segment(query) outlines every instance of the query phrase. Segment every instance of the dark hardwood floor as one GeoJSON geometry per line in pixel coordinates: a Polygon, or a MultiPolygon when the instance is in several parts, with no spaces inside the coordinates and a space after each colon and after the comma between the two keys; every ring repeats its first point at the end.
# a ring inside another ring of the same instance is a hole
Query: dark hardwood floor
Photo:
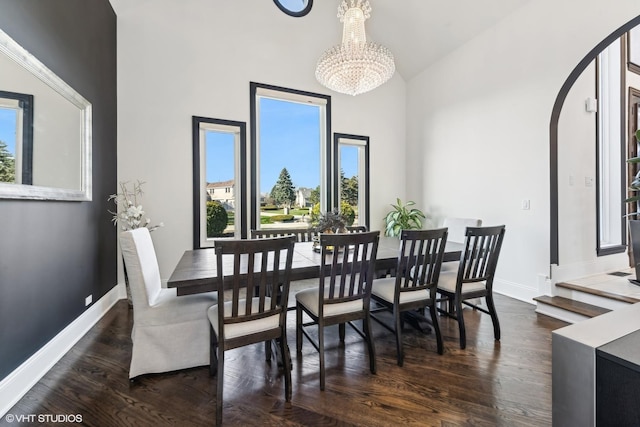
{"type": "MultiPolygon", "coordinates": [[[[293,361],[293,397],[290,405],[285,404],[283,379],[275,362],[265,363],[263,346],[253,346],[226,352],[224,412],[224,425],[297,426],[386,426],[405,425],[430,426],[551,426],[551,331],[566,324],[560,321],[534,313],[534,306],[497,294],[496,303],[502,326],[502,340],[495,343],[490,317],[468,308],[464,312],[467,329],[467,349],[459,350],[457,326],[454,320],[440,317],[445,347],[444,356],[437,355],[435,337],[422,334],[407,325],[404,330],[405,356],[404,367],[397,367],[394,335],[373,322],[377,356],[377,375],[370,375],[364,341],[348,327],[345,346],[338,343],[337,327],[327,328],[327,375],[325,392],[319,390],[318,355],[308,342],[304,342],[302,359],[295,355],[295,314],[289,311],[289,340],[293,361]]],[[[198,426],[215,424],[215,378],[210,378],[207,366],[178,372],[145,376],[130,385],[128,379],[131,345],[132,312],[123,299],[70,350],[68,354],[8,412],[13,415],[46,414],[81,414],[83,426],[198,426]]],[[[0,425],[29,425],[9,422],[3,416],[0,425]]]]}

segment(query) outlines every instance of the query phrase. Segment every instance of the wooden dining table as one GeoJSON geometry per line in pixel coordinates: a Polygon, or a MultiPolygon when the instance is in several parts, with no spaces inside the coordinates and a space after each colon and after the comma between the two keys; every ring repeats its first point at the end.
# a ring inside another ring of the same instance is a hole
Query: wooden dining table
{"type": "MultiPolygon", "coordinates": [[[[167,287],[176,289],[179,296],[212,291],[217,290],[218,281],[217,274],[217,261],[214,247],[185,251],[167,282],[167,287]]],[[[315,278],[319,277],[322,258],[320,253],[314,251],[312,242],[296,242],[294,249],[291,276],[291,280],[298,280],[315,278]]],[[[376,271],[392,270],[396,267],[400,244],[399,238],[381,236],[379,243],[375,267],[376,271]]],[[[459,261],[463,247],[462,243],[447,242],[445,247],[444,262],[459,261]]],[[[231,267],[228,271],[234,271],[231,267]]]]}

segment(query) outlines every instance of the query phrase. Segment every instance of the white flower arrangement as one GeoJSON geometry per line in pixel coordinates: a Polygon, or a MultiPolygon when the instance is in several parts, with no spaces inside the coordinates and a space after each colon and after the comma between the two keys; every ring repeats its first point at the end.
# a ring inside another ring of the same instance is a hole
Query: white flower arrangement
{"type": "Polygon", "coordinates": [[[109,196],[108,201],[113,200],[116,205],[116,212],[108,210],[113,215],[112,222],[116,225],[120,225],[122,230],[125,231],[142,227],[146,227],[151,231],[163,226],[163,222],[154,226],[150,226],[151,219],[146,217],[142,206],[137,199],[143,195],[142,186],[145,182],[137,181],[133,184],[133,189],[129,189],[128,182],[120,182],[121,192],[109,196]]]}

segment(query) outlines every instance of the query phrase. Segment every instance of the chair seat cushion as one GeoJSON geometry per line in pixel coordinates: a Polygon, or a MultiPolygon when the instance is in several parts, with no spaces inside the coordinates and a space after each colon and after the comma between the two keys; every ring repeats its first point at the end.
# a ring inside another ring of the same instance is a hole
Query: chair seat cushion
{"type": "MultiPolygon", "coordinates": [[[[452,293],[455,293],[456,289],[456,284],[458,272],[456,271],[445,271],[440,274],[438,282],[438,289],[441,290],[452,293]]],[[[479,282],[465,283],[462,285],[462,289],[461,293],[464,295],[466,293],[473,292],[486,289],[486,281],[481,281],[479,282]]]]}
{"type": "MultiPolygon", "coordinates": [[[[343,314],[357,312],[364,309],[364,303],[362,299],[339,303],[325,304],[323,308],[324,317],[328,317],[343,314]]],[[[310,312],[316,316],[320,315],[319,314],[320,295],[319,288],[309,288],[296,293],[296,301],[306,307],[310,312]]],[[[325,292],[325,297],[328,297],[328,289],[325,292]]]]}
{"type": "Polygon", "coordinates": [[[200,320],[206,320],[205,316],[208,308],[215,304],[217,300],[215,292],[204,293],[181,296],[176,296],[176,288],[162,288],[158,294],[156,302],[153,306],[141,305],[136,306],[134,300],[134,325],[139,326],[164,325],[182,323],[200,320]]]}
{"type": "MultiPolygon", "coordinates": [[[[225,339],[230,339],[279,328],[279,314],[276,314],[260,319],[225,325],[225,339]]],[[[208,309],[207,315],[217,336],[219,332],[218,317],[219,305],[215,305],[208,309]]],[[[232,311],[232,301],[224,302],[225,317],[231,317],[232,311]]],[[[252,313],[257,313],[259,305],[259,298],[252,298],[252,313]]],[[[240,313],[242,308],[246,306],[246,299],[239,299],[240,313]]],[[[270,298],[265,298],[265,307],[271,304],[270,298]]]]}
{"type": "MultiPolygon", "coordinates": [[[[396,278],[391,277],[387,278],[375,279],[372,286],[372,294],[392,304],[393,304],[394,300],[396,278]]],[[[430,301],[430,295],[428,290],[424,289],[420,289],[422,290],[401,292],[399,300],[401,304],[421,300],[430,301]]]]}

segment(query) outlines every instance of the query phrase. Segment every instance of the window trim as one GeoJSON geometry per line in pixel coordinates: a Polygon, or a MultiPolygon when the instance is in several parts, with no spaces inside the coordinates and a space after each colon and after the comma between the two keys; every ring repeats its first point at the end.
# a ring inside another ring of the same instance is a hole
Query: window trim
{"type": "MultiPolygon", "coordinates": [[[[602,214],[600,208],[600,204],[602,196],[600,192],[600,184],[602,179],[600,167],[600,119],[602,113],[600,107],[596,113],[596,145],[595,143],[596,156],[596,253],[598,257],[625,252],[627,248],[627,234],[626,232],[627,222],[625,218],[626,210],[626,203],[623,202],[626,198],[626,156],[627,146],[626,138],[627,132],[626,81],[626,56],[627,50],[625,37],[620,37],[620,83],[619,91],[620,105],[619,123],[620,129],[620,194],[622,202],[620,208],[619,217],[621,218],[620,237],[620,244],[615,245],[602,246],[601,237],[601,220],[602,214]]],[[[599,83],[600,79],[601,68],[598,54],[595,59],[596,69],[596,98],[600,100],[600,87],[599,83]]]]}
{"type": "Polygon", "coordinates": [[[224,127],[233,127],[238,129],[239,147],[235,147],[239,152],[239,159],[236,159],[236,163],[239,167],[239,171],[235,171],[235,179],[239,178],[238,192],[235,196],[237,206],[239,206],[240,214],[236,219],[235,226],[239,228],[241,238],[247,238],[246,215],[247,217],[246,199],[246,123],[238,121],[192,116],[192,139],[193,161],[193,248],[196,249],[207,247],[202,244],[201,233],[201,185],[200,150],[201,146],[200,129],[200,123],[207,123],[224,127]]]}
{"type": "Polygon", "coordinates": [[[321,208],[324,201],[328,211],[331,207],[332,171],[333,160],[332,156],[331,131],[331,96],[327,95],[293,89],[254,82],[250,82],[250,176],[251,190],[249,208],[251,210],[250,223],[251,230],[258,229],[259,207],[258,195],[259,193],[257,182],[258,178],[257,134],[258,130],[258,104],[257,100],[258,96],[271,96],[277,99],[281,99],[286,100],[288,95],[299,100],[309,99],[318,100],[325,105],[325,127],[324,131],[325,145],[325,155],[326,159],[323,172],[321,169],[321,176],[326,180],[324,199],[321,199],[321,208]]]}
{"type": "Polygon", "coordinates": [[[295,17],[302,17],[307,15],[311,11],[313,4],[313,0],[309,0],[305,8],[297,12],[289,9],[283,4],[278,0],[273,0],[277,7],[284,13],[290,16],[295,17]]]}
{"type": "Polygon", "coordinates": [[[334,205],[339,208],[340,204],[340,154],[339,149],[341,139],[346,139],[363,141],[365,161],[364,170],[364,201],[365,205],[364,220],[364,224],[358,224],[361,225],[366,225],[368,229],[371,229],[370,216],[370,170],[369,166],[370,162],[370,151],[369,147],[370,143],[370,138],[367,136],[339,133],[334,133],[333,154],[334,152],[334,171],[333,178],[334,182],[333,186],[334,200],[334,205]]]}
{"type": "Polygon", "coordinates": [[[0,91],[0,99],[15,100],[19,106],[15,109],[21,111],[20,115],[22,123],[21,130],[21,136],[20,141],[16,141],[16,157],[18,150],[17,144],[20,144],[20,158],[19,162],[21,166],[21,172],[20,183],[16,176],[16,184],[33,185],[33,122],[34,118],[33,113],[33,105],[34,99],[33,95],[6,91],[0,91]]]}

